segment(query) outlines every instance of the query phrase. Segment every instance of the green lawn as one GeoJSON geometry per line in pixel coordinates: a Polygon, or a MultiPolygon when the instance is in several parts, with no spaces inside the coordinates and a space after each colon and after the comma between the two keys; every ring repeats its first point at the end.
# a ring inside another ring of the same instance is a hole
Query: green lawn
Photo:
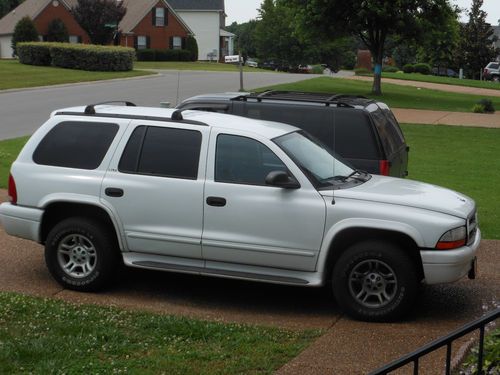
{"type": "MultiPolygon", "coordinates": [[[[345,79],[326,77],[320,77],[294,83],[270,86],[265,88],[258,89],[258,91],[262,91],[270,89],[275,90],[292,90],[314,92],[339,93],[344,94],[361,95],[380,100],[386,103],[391,107],[450,111],[465,112],[471,112],[474,104],[484,96],[453,93],[385,83],[382,86],[383,96],[373,96],[371,93],[372,82],[368,82],[345,79]]],[[[500,97],[489,97],[492,101],[495,108],[500,110],[500,97]]]]}
{"type": "Polygon", "coordinates": [[[0,373],[5,374],[115,374],[120,373],[145,374],[270,374],[293,358],[322,333],[318,330],[296,331],[200,321],[184,318],[140,312],[132,312],[110,307],[76,305],[54,300],[37,298],[9,293],[0,293],[0,373]]]}
{"type": "Polygon", "coordinates": [[[495,89],[500,91],[500,83],[496,82],[488,81],[481,81],[469,79],[463,79],[461,80],[457,78],[444,77],[431,75],[423,75],[419,73],[385,73],[385,72],[381,75],[385,78],[390,78],[404,80],[410,80],[414,81],[435,83],[444,84],[463,86],[478,88],[495,89]]]}
{"type": "MultiPolygon", "coordinates": [[[[239,71],[239,67],[231,64],[227,64],[215,62],[160,62],[135,62],[134,68],[139,69],[152,69],[179,70],[188,70],[211,71],[239,71]]],[[[257,68],[253,68],[245,66],[244,69],[245,72],[270,72],[269,70],[265,70],[257,68]]]]}
{"type": "Polygon", "coordinates": [[[16,60],[0,60],[0,90],[20,88],[25,88],[50,85],[93,81],[133,77],[153,74],[150,72],[136,70],[127,72],[95,72],[48,67],[33,66],[21,64],[16,60]]]}
{"type": "MultiPolygon", "coordinates": [[[[466,194],[476,200],[478,206],[481,229],[485,238],[492,239],[500,239],[500,172],[500,158],[499,154],[500,136],[500,129],[473,128],[444,126],[418,125],[406,125],[402,125],[407,141],[411,148],[410,155],[409,178],[432,183],[453,189],[466,194]]],[[[0,142],[0,187],[6,188],[9,167],[27,138],[20,138],[0,142]]]]}
{"type": "Polygon", "coordinates": [[[407,142],[410,146],[409,178],[450,188],[463,193],[471,197],[477,202],[480,226],[484,238],[491,239],[500,239],[500,157],[499,153],[500,137],[500,129],[472,128],[460,127],[422,125],[410,125],[404,124],[402,126],[407,142]]]}

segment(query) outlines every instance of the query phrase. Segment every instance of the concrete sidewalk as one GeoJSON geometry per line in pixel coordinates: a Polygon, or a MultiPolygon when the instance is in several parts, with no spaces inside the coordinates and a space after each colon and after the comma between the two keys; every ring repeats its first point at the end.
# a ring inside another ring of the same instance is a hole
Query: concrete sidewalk
{"type": "MultiPolygon", "coordinates": [[[[445,84],[426,82],[415,81],[398,79],[386,78],[382,78],[382,82],[404,86],[408,86],[431,89],[441,91],[465,94],[477,95],[481,96],[500,97],[500,90],[480,88],[464,86],[445,84]]],[[[346,76],[342,78],[357,80],[373,82],[373,77],[361,76],[346,76]]],[[[498,86],[500,87],[500,83],[498,86]]]]}
{"type": "Polygon", "coordinates": [[[464,126],[475,127],[500,128],[500,112],[493,114],[481,114],[461,112],[437,111],[411,109],[391,108],[400,123],[428,124],[441,125],[464,126]]]}

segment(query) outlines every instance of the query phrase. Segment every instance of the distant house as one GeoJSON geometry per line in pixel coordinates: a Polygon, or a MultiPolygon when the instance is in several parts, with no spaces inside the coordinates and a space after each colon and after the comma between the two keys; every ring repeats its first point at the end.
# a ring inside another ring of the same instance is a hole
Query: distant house
{"type": "MultiPolygon", "coordinates": [[[[218,60],[229,54],[233,35],[222,35],[222,28],[225,22],[224,1],[154,0],[123,0],[123,4],[128,10],[118,26],[119,35],[118,40],[119,45],[142,49],[146,48],[163,49],[179,49],[184,48],[186,37],[191,34],[197,39],[199,48],[199,60],[209,60],[208,51],[213,52],[214,59],[218,60]],[[198,4],[197,8],[193,7],[193,3],[198,4]],[[181,12],[176,9],[185,9],[181,12]]],[[[16,23],[23,17],[28,16],[33,20],[42,40],[47,33],[49,22],[57,18],[62,19],[68,30],[71,43],[89,43],[88,35],[78,24],[71,13],[71,9],[76,6],[78,0],[26,0],[20,5],[0,20],[0,58],[12,58],[11,39],[16,23]]]]}
{"type": "Polygon", "coordinates": [[[235,35],[224,30],[226,17],[224,0],[167,0],[171,5],[193,31],[197,39],[199,50],[199,60],[222,60],[224,56],[230,55],[234,54],[234,39],[235,35]]]}
{"type": "MultiPolygon", "coordinates": [[[[494,33],[494,34],[497,38],[498,39],[494,42],[495,48],[496,48],[500,50],[500,26],[492,26],[494,33]]],[[[497,55],[497,60],[500,61],[500,54],[498,57],[497,55]]]]}

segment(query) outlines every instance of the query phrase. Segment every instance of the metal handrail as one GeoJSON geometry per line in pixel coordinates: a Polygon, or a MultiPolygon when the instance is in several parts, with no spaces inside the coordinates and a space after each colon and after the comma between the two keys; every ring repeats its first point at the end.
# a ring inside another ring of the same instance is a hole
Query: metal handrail
{"type": "Polygon", "coordinates": [[[485,326],[489,323],[497,319],[500,315],[500,308],[497,308],[482,317],[472,322],[465,325],[449,334],[421,347],[415,351],[400,358],[370,373],[369,375],[385,375],[406,365],[412,362],[414,363],[413,371],[414,375],[419,374],[419,359],[424,356],[446,345],[447,346],[446,361],[446,367],[445,374],[450,375],[451,371],[451,354],[452,342],[475,330],[480,329],[478,361],[478,375],[483,374],[483,360],[484,342],[485,326]]]}

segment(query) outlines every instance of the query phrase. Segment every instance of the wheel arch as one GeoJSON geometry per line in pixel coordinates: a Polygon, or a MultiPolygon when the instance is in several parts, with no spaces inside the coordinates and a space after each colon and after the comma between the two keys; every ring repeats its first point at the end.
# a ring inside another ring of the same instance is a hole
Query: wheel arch
{"type": "Polygon", "coordinates": [[[124,243],[123,243],[118,224],[111,213],[106,208],[94,203],[85,203],[70,201],[53,201],[46,205],[44,209],[44,213],[42,217],[40,229],[40,242],[44,244],[51,229],[61,221],[73,217],[81,217],[95,220],[104,225],[111,231],[116,240],[120,250],[124,251],[124,243]]]}
{"type": "Polygon", "coordinates": [[[345,250],[356,243],[375,240],[380,241],[387,241],[397,246],[402,249],[408,250],[407,253],[414,262],[419,278],[424,279],[423,265],[420,253],[418,240],[413,237],[410,233],[393,228],[376,228],[364,226],[353,226],[340,229],[332,235],[326,246],[322,250],[322,255],[318,261],[318,270],[321,270],[324,278],[323,283],[327,283],[331,278],[331,273],[334,265],[345,250]]]}

